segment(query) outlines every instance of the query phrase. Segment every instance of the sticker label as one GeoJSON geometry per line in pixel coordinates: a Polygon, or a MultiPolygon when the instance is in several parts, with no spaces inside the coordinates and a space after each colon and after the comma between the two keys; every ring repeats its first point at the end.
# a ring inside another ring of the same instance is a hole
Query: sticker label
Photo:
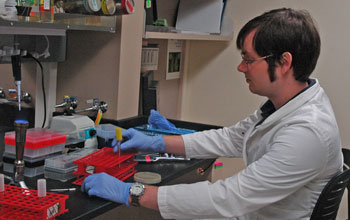
{"type": "Polygon", "coordinates": [[[90,174],[94,174],[95,172],[95,166],[89,165],[87,166],[86,167],[85,172],[90,174]]]}
{"type": "Polygon", "coordinates": [[[43,6],[44,10],[50,10],[50,0],[44,0],[44,8],[43,6]]]}
{"type": "Polygon", "coordinates": [[[49,219],[56,215],[57,214],[58,214],[60,208],[60,204],[58,203],[56,203],[56,204],[47,209],[47,219],[49,219]]]}

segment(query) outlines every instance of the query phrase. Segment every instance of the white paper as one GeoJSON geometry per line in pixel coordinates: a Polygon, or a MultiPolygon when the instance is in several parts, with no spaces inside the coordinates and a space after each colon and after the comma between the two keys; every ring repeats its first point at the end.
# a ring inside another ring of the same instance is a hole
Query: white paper
{"type": "Polygon", "coordinates": [[[180,0],[176,25],[176,29],[179,30],[199,32],[206,33],[220,33],[221,19],[223,8],[223,0],[180,0]]]}
{"type": "Polygon", "coordinates": [[[167,61],[167,67],[166,76],[166,80],[176,79],[180,78],[181,67],[182,63],[181,64],[182,58],[182,42],[181,40],[177,40],[169,39],[168,42],[167,61]]]}

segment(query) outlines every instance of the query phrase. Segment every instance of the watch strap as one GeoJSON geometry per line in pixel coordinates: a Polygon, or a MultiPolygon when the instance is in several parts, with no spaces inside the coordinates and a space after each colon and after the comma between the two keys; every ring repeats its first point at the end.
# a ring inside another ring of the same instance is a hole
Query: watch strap
{"type": "Polygon", "coordinates": [[[132,206],[136,206],[136,207],[140,206],[139,200],[139,196],[131,195],[131,204],[132,206]]]}

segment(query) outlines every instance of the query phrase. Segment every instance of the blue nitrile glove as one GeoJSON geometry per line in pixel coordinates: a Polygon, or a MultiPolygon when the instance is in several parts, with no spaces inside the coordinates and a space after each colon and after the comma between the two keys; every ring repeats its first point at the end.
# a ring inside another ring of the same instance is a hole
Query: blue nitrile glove
{"type": "Polygon", "coordinates": [[[95,196],[115,202],[119,203],[123,203],[129,206],[129,200],[128,202],[129,194],[129,190],[132,184],[133,183],[127,183],[123,182],[116,178],[105,173],[99,173],[97,174],[93,174],[85,178],[85,179],[81,187],[81,192],[87,192],[89,196],[95,196]]]}
{"type": "MultiPolygon", "coordinates": [[[[149,152],[164,153],[165,151],[165,144],[164,140],[162,136],[150,136],[136,130],[132,128],[131,128],[127,130],[126,130],[122,133],[123,137],[127,139],[126,141],[121,144],[121,150],[131,150],[133,149],[142,152],[149,152]]],[[[114,152],[118,152],[118,146],[116,146],[117,143],[115,139],[112,144],[114,148],[114,152]]]]}
{"type": "Polygon", "coordinates": [[[177,129],[174,124],[173,124],[170,122],[163,116],[157,111],[152,109],[150,115],[148,119],[148,123],[151,129],[162,129],[170,131],[177,131],[177,129]]]}

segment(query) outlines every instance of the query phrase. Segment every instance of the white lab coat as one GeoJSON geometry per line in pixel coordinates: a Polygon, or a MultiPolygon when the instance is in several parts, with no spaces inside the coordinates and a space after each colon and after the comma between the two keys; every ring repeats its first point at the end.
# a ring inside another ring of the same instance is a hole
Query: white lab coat
{"type": "Polygon", "coordinates": [[[342,169],[343,160],[341,152],[341,143],[337,123],[329,99],[316,80],[316,83],[280,108],[268,117],[262,124],[255,126],[261,120],[260,109],[244,120],[233,126],[221,129],[205,131],[183,136],[187,156],[192,158],[243,157],[246,164],[246,168],[234,176],[212,183],[208,181],[195,183],[160,187],[158,193],[158,201],[160,212],[163,218],[170,219],[225,218],[253,220],[258,219],[278,220],[283,219],[309,219],[320,193],[329,179],[342,169]]]}

